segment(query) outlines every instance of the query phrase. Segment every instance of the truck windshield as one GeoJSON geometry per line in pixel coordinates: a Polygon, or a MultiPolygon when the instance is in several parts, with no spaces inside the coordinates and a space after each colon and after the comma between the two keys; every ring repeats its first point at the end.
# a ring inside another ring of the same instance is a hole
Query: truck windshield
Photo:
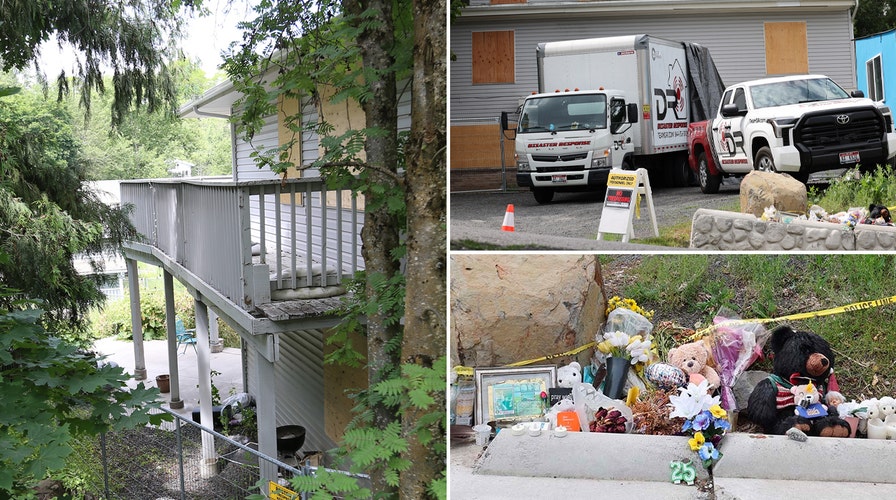
{"type": "Polygon", "coordinates": [[[810,79],[786,81],[757,85],[749,88],[754,107],[759,108],[782,106],[810,102],[850,98],[848,94],[834,82],[827,78],[810,79]]]}
{"type": "Polygon", "coordinates": [[[565,95],[536,98],[526,100],[521,111],[518,129],[518,133],[553,132],[566,130],[589,129],[604,129],[607,125],[607,105],[606,96],[602,94],[582,94],[580,95],[565,95]]]}

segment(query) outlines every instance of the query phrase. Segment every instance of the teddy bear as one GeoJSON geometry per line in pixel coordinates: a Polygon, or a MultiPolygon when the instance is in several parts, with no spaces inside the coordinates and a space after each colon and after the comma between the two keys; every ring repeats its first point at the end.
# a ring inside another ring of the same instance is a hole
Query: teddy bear
{"type": "Polygon", "coordinates": [[[795,415],[811,419],[822,417],[827,415],[827,406],[821,403],[821,396],[816,388],[811,382],[801,385],[795,385],[790,388],[790,391],[796,404],[794,411],[795,415]]]}
{"type": "Polygon", "coordinates": [[[884,225],[891,225],[891,217],[888,208],[883,205],[878,205],[871,203],[868,210],[869,216],[863,221],[865,224],[884,225]]]}
{"type": "Polygon", "coordinates": [[[701,377],[707,380],[711,388],[719,388],[721,383],[719,375],[712,367],[707,364],[710,356],[710,353],[703,341],[696,341],[678,346],[669,350],[668,355],[668,363],[683,370],[692,382],[697,383],[701,382],[701,377]]]}
{"type": "Polygon", "coordinates": [[[581,364],[575,361],[574,361],[565,366],[562,366],[557,369],[557,386],[564,388],[572,388],[576,384],[582,382],[581,364]]]}
{"type": "Polygon", "coordinates": [[[896,423],[896,399],[889,396],[885,396],[878,400],[879,418],[886,423],[891,424],[896,423]]]}
{"type": "Polygon", "coordinates": [[[772,332],[769,341],[773,357],[773,372],[755,386],[748,400],[748,407],[741,413],[753,422],[762,426],[766,433],[783,435],[795,428],[808,436],[847,437],[851,434],[849,424],[839,416],[835,407],[829,407],[827,416],[811,419],[793,413],[797,403],[791,390],[794,385],[812,384],[822,399],[829,390],[839,391],[833,372],[835,360],[834,352],[826,340],[813,332],[797,331],[785,325],[777,328],[772,332]]]}

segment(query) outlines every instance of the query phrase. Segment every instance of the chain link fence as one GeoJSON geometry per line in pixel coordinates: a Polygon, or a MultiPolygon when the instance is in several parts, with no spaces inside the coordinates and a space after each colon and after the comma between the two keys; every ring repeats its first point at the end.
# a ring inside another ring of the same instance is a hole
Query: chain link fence
{"type": "MultiPolygon", "coordinates": [[[[202,426],[164,408],[160,410],[173,416],[174,420],[160,425],[105,433],[97,438],[78,442],[68,464],[68,488],[74,490],[76,498],[93,499],[159,500],[176,499],[242,499],[252,494],[264,493],[257,486],[261,478],[260,465],[267,470],[276,470],[280,485],[288,485],[288,480],[294,476],[313,474],[317,467],[293,466],[257,452],[255,443],[243,443],[202,426]],[[215,462],[203,460],[202,435],[205,431],[214,436],[215,462]]],[[[284,459],[299,462],[291,457],[284,459]]],[[[301,494],[295,498],[306,498],[301,494]]]]}

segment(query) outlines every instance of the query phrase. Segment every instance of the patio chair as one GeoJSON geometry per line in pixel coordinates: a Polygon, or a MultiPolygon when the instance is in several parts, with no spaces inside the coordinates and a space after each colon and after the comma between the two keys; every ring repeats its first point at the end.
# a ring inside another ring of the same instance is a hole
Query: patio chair
{"type": "Polygon", "coordinates": [[[176,318],[176,335],[178,350],[182,344],[183,346],[183,352],[180,354],[185,354],[188,345],[194,347],[194,354],[196,351],[196,344],[197,340],[195,334],[195,329],[186,329],[184,324],[180,318],[176,318]]]}

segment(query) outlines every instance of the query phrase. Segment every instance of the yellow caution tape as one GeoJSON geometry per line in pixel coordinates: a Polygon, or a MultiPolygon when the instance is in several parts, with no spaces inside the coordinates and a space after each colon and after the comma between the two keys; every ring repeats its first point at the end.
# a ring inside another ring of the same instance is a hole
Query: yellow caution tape
{"type": "MultiPolygon", "coordinates": [[[[506,365],[508,367],[516,367],[523,366],[562,357],[571,356],[579,353],[587,349],[595,346],[596,342],[593,341],[569,351],[557,354],[553,354],[534,359],[516,362],[506,365]]],[[[472,376],[474,373],[474,369],[469,367],[460,366],[456,366],[452,369],[460,376],[472,376]]]]}
{"type": "Polygon", "coordinates": [[[641,193],[637,194],[636,199],[635,210],[636,218],[640,220],[641,219],[641,215],[640,211],[641,211],[640,207],[641,201],[641,193]]]}
{"type": "Polygon", "coordinates": [[[784,321],[796,321],[822,317],[874,308],[894,304],[896,304],[896,296],[893,296],[871,301],[858,302],[843,306],[817,311],[803,313],[799,313],[773,318],[734,320],[724,321],[706,328],[699,330],[687,339],[691,341],[702,338],[707,334],[720,327],[727,326],[734,326],[755,323],[772,323],[784,321]]]}
{"type": "MultiPolygon", "coordinates": [[[[756,323],[764,324],[785,321],[796,321],[828,316],[874,308],[889,305],[896,304],[896,295],[890,297],[869,301],[858,302],[843,306],[813,312],[799,313],[773,318],[765,318],[734,320],[727,320],[700,330],[688,337],[688,341],[698,340],[720,327],[733,326],[756,323]]],[[[595,346],[597,342],[590,342],[572,350],[557,354],[553,354],[533,359],[508,364],[507,367],[518,367],[562,357],[571,356],[595,346]]],[[[456,366],[452,369],[460,376],[474,376],[474,368],[462,366],[456,366]]]]}

